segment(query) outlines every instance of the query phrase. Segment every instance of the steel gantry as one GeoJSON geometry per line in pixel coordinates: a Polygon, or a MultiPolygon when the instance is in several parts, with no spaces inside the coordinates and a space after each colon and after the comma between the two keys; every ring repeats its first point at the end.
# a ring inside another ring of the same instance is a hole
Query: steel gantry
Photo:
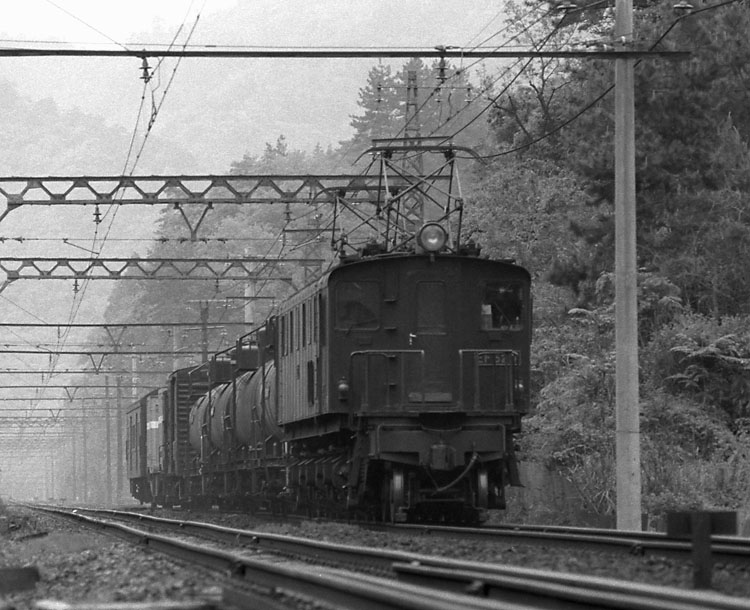
{"type": "Polygon", "coordinates": [[[333,202],[336,193],[349,193],[353,202],[369,201],[369,191],[377,187],[378,176],[351,174],[317,175],[275,175],[162,175],[140,176],[88,176],[0,177],[0,200],[5,199],[5,208],[0,215],[0,221],[12,211],[22,206],[79,205],[170,205],[182,213],[193,239],[197,237],[197,231],[207,212],[216,204],[253,204],[333,202]],[[185,205],[205,205],[202,214],[194,226],[181,208],[185,205]]]}
{"type": "MultiPolygon", "coordinates": [[[[328,204],[352,208],[368,203],[374,210],[382,203],[384,189],[396,193],[414,188],[415,178],[395,175],[384,184],[381,174],[287,175],[64,176],[34,177],[25,176],[0,177],[0,207],[4,202],[5,208],[0,214],[0,221],[12,211],[24,206],[94,206],[94,221],[99,222],[101,218],[99,207],[106,205],[169,205],[180,212],[188,228],[191,240],[197,240],[200,227],[208,212],[217,204],[237,205],[254,204],[328,204]],[[202,212],[191,220],[183,208],[192,205],[204,206],[202,212]]],[[[140,279],[171,280],[194,279],[211,280],[276,279],[289,282],[289,278],[268,276],[268,267],[288,263],[306,267],[319,265],[324,261],[315,257],[306,256],[299,258],[253,257],[211,259],[207,258],[109,258],[101,257],[79,258],[0,258],[0,271],[6,274],[0,292],[13,282],[20,279],[129,280],[140,279]]],[[[431,176],[427,183],[448,182],[449,176],[431,176]]]]}
{"type": "Polygon", "coordinates": [[[5,275],[5,281],[0,287],[0,293],[12,282],[23,279],[46,280],[213,280],[231,280],[254,279],[291,281],[291,277],[269,275],[263,267],[272,264],[290,263],[302,266],[321,264],[323,259],[263,257],[218,258],[43,258],[8,257],[0,259],[0,269],[5,275]]]}

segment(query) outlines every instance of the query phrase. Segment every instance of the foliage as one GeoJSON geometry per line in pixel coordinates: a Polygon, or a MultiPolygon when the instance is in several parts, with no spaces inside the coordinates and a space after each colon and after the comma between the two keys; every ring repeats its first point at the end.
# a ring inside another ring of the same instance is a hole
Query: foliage
{"type": "Polygon", "coordinates": [[[567,241],[568,223],[591,212],[581,203],[584,198],[576,183],[574,176],[546,161],[524,162],[511,158],[484,169],[487,175],[475,186],[470,187],[467,194],[471,204],[465,211],[465,236],[477,236],[481,243],[486,244],[485,252],[494,257],[515,259],[530,270],[535,277],[541,277],[557,257],[577,256],[577,245],[567,241]]]}
{"type": "Polygon", "coordinates": [[[468,107],[473,89],[467,72],[446,61],[435,60],[427,66],[420,58],[410,59],[395,75],[389,65],[377,65],[370,70],[366,86],[360,89],[358,102],[360,113],[352,116],[350,124],[354,130],[352,139],[342,143],[342,149],[348,158],[355,157],[370,147],[373,138],[393,138],[441,136],[449,137],[460,133],[454,141],[476,147],[484,140],[484,122],[472,124],[477,112],[468,107]]]}
{"type": "Polygon", "coordinates": [[[748,195],[735,191],[722,191],[680,195],[678,208],[664,213],[661,227],[645,236],[647,246],[653,254],[653,261],[680,289],[685,302],[694,311],[717,316],[750,313],[750,286],[746,269],[742,263],[750,254],[750,219],[746,211],[749,202],[748,195]]]}
{"type": "MultiPolygon", "coordinates": [[[[563,375],[571,363],[605,361],[613,357],[615,347],[614,274],[604,273],[598,279],[595,286],[595,305],[589,309],[577,307],[570,308],[556,317],[551,315],[539,320],[535,329],[532,356],[532,365],[537,380],[535,388],[554,381],[558,375],[563,375]]],[[[638,306],[639,344],[645,346],[657,330],[672,322],[683,310],[677,287],[659,274],[642,272],[638,274],[638,306]]]]}
{"type": "Polygon", "coordinates": [[[340,152],[328,147],[325,151],[322,147],[318,146],[310,153],[297,149],[291,149],[283,133],[277,139],[274,144],[266,142],[263,153],[259,155],[251,155],[246,153],[241,161],[231,163],[231,173],[236,174],[315,174],[336,173],[342,163],[340,152]]]}
{"type": "Polygon", "coordinates": [[[660,514],[675,510],[702,509],[722,507],[737,508],[746,504],[750,487],[750,458],[747,434],[735,434],[727,423],[727,417],[720,410],[699,403],[687,396],[675,396],[662,392],[657,392],[641,403],[642,459],[642,477],[644,509],[649,513],[660,514]]]}
{"type": "MultiPolygon", "coordinates": [[[[750,309],[750,294],[744,271],[737,263],[747,256],[748,224],[743,212],[747,208],[748,166],[747,140],[750,135],[750,116],[745,99],[750,77],[742,67],[750,52],[750,44],[745,34],[750,18],[747,8],[736,4],[674,22],[674,15],[656,4],[636,11],[637,46],[693,49],[690,62],[643,61],[636,68],[636,158],[639,266],[658,270],[679,288],[684,304],[715,315],[742,313],[750,309]]],[[[571,287],[579,297],[578,305],[589,308],[595,297],[594,284],[601,273],[612,269],[614,171],[613,140],[612,71],[608,62],[540,59],[529,64],[520,76],[516,70],[503,86],[492,111],[492,123],[501,150],[514,150],[527,161],[541,158],[571,172],[593,208],[583,223],[575,219],[570,225],[574,247],[563,251],[551,264],[550,281],[571,287]]],[[[550,41],[571,46],[608,44],[610,14],[591,11],[573,23],[554,24],[549,20],[541,20],[527,32],[526,28],[539,14],[517,6],[514,26],[537,43],[551,35],[550,41]]]]}
{"type": "Polygon", "coordinates": [[[535,414],[525,420],[521,448],[524,459],[541,462],[575,485],[586,508],[599,513],[611,513],[614,509],[614,388],[611,372],[612,363],[596,364],[584,359],[571,364],[566,371],[542,390],[535,414]]]}
{"type": "Polygon", "coordinates": [[[750,333],[747,329],[747,317],[725,318],[720,323],[713,319],[698,315],[690,315],[681,317],[657,334],[644,356],[650,364],[650,383],[655,386],[661,386],[676,395],[688,396],[701,403],[724,412],[733,427],[737,421],[743,421],[750,413],[750,333]]]}
{"type": "MultiPolygon", "coordinates": [[[[727,425],[727,417],[718,408],[705,406],[689,397],[676,397],[664,392],[656,392],[641,401],[641,460],[644,510],[659,516],[670,510],[721,507],[737,508],[747,501],[750,484],[749,420],[743,419],[738,434],[727,425]]],[[[536,412],[525,421],[521,446],[523,459],[540,462],[572,483],[577,490],[584,508],[602,514],[611,514],[615,507],[615,434],[614,370],[612,358],[599,364],[583,358],[571,362],[559,376],[542,390],[536,412]]]]}

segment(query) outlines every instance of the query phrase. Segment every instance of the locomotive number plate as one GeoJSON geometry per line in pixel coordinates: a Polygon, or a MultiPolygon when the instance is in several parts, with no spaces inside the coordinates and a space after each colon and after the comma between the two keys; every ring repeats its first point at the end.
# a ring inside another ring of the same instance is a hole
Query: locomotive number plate
{"type": "Polygon", "coordinates": [[[507,366],[511,364],[510,358],[508,354],[500,353],[490,353],[482,352],[477,354],[477,362],[478,366],[507,366]]]}

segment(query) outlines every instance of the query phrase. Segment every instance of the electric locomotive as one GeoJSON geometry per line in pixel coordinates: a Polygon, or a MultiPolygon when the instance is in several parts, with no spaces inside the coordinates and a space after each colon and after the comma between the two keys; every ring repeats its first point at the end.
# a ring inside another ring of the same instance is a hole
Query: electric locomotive
{"type": "Polygon", "coordinates": [[[131,490],[137,499],[162,504],[209,503],[253,509],[262,504],[274,510],[293,510],[322,515],[360,514],[388,521],[482,522],[491,508],[505,508],[505,487],[520,484],[513,440],[529,407],[529,367],[532,317],[529,272],[512,262],[486,259],[474,243],[461,244],[456,230],[451,244],[447,210],[440,218],[425,223],[396,247],[387,247],[388,240],[368,243],[352,254],[342,255],[338,264],[284,301],[262,326],[242,337],[232,349],[215,356],[208,366],[174,376],[162,402],[165,412],[148,415],[146,403],[136,405],[129,417],[139,416],[138,428],[152,431],[152,451],[161,456],[131,469],[131,490]],[[193,405],[170,398],[169,394],[194,395],[193,387],[207,390],[193,405]],[[163,436],[163,447],[155,447],[153,431],[163,436]]]}

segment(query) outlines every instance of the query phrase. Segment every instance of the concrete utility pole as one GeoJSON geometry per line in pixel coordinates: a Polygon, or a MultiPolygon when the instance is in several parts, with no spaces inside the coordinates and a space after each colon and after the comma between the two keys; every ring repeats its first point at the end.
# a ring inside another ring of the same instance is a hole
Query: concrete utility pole
{"type": "MultiPolygon", "coordinates": [[[[616,330],[616,496],[617,528],[625,530],[641,530],[641,489],[639,411],[636,232],[634,105],[634,59],[618,57],[615,61],[615,248],[616,330]]],[[[632,0],[616,0],[615,37],[621,50],[627,50],[633,39],[633,13],[632,0]]]]}

